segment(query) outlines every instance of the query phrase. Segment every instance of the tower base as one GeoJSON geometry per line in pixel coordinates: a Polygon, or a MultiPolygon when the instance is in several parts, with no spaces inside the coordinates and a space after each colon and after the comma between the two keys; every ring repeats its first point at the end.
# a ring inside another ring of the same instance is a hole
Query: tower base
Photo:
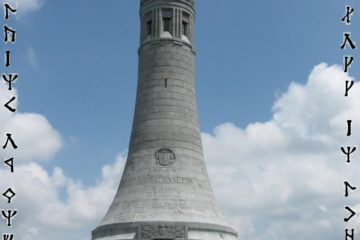
{"type": "Polygon", "coordinates": [[[92,240],[237,240],[237,233],[230,228],[225,226],[202,223],[180,222],[137,222],[135,223],[124,223],[101,226],[92,231],[92,240]]]}

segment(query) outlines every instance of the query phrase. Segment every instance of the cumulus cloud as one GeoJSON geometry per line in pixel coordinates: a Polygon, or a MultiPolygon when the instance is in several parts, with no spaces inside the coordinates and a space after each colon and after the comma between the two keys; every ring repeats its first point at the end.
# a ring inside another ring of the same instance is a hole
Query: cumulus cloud
{"type": "MultiPolygon", "coordinates": [[[[354,80],[338,66],[328,66],[322,63],[313,69],[306,84],[292,83],[286,91],[274,102],[272,119],[263,123],[253,123],[242,129],[230,123],[226,123],[216,127],[213,133],[202,134],[205,154],[211,179],[220,204],[233,221],[241,239],[249,238],[262,240],[299,239],[338,239],[343,237],[344,227],[342,221],[344,213],[343,180],[351,180],[353,184],[360,184],[357,175],[360,169],[356,161],[350,167],[345,164],[345,156],[340,152],[340,147],[358,143],[360,139],[360,125],[354,124],[352,138],[346,137],[346,121],[351,118],[355,123],[360,119],[359,112],[360,102],[358,98],[360,91],[358,82],[352,89],[350,97],[344,98],[344,85],[346,80],[354,80]]],[[[355,194],[347,201],[355,210],[360,201],[359,194],[355,194]]]]}
{"type": "MultiPolygon", "coordinates": [[[[84,186],[80,181],[72,179],[64,175],[63,170],[57,167],[50,173],[37,163],[28,163],[19,165],[16,169],[15,174],[9,174],[7,170],[0,170],[0,189],[5,189],[9,186],[5,184],[11,182],[12,188],[20,195],[14,198],[13,205],[17,207],[20,216],[15,218],[12,230],[17,233],[17,237],[22,240],[44,239],[61,240],[65,238],[72,239],[82,239],[91,233],[89,227],[94,226],[100,221],[99,217],[102,216],[109,206],[119,182],[119,177],[122,173],[126,157],[122,154],[117,157],[115,164],[103,166],[101,176],[94,186],[84,186]]],[[[6,228],[4,223],[0,223],[0,229],[6,228]]],[[[0,208],[6,208],[3,202],[0,202],[0,208]]]]}
{"type": "MultiPolygon", "coordinates": [[[[246,128],[241,128],[231,123],[225,123],[216,127],[212,133],[203,133],[202,137],[208,170],[218,202],[225,213],[232,221],[239,234],[239,239],[274,240],[303,240],[328,239],[333,240],[343,238],[344,228],[343,223],[345,203],[358,210],[360,206],[360,195],[354,192],[349,199],[344,199],[343,180],[349,180],[354,185],[360,185],[357,174],[360,168],[355,159],[350,168],[345,162],[345,157],[340,151],[340,147],[358,143],[360,139],[360,126],[354,123],[352,137],[346,137],[346,120],[351,119],[359,123],[359,82],[354,85],[350,97],[344,98],[344,81],[353,79],[342,71],[341,66],[321,64],[314,68],[305,84],[292,83],[286,92],[277,98],[273,106],[273,117],[267,122],[250,123],[246,128]]],[[[19,166],[16,174],[9,180],[5,171],[0,169],[0,189],[6,188],[4,182],[11,181],[22,196],[17,197],[15,204],[22,213],[16,220],[15,231],[21,235],[21,240],[44,239],[52,240],[69,239],[89,239],[91,231],[103,217],[114,195],[124,167],[126,156],[121,153],[113,164],[102,167],[101,176],[94,185],[85,186],[81,181],[67,177],[61,168],[56,168],[49,174],[39,163],[25,162],[19,166]]],[[[0,116],[0,123],[10,121],[4,116],[0,116]]],[[[355,219],[349,227],[359,225],[359,220],[355,219]]]]}
{"type": "MultiPolygon", "coordinates": [[[[22,113],[18,111],[13,113],[4,109],[5,110],[0,111],[0,135],[2,139],[6,139],[6,134],[11,133],[14,141],[19,148],[14,150],[9,143],[4,151],[1,150],[0,157],[5,158],[12,155],[18,162],[41,161],[45,161],[51,159],[62,146],[62,142],[61,135],[55,130],[44,116],[34,113],[22,113]]],[[[0,85],[0,101],[5,103],[10,100],[14,96],[17,98],[17,93],[15,89],[9,92],[5,85],[0,85]]],[[[14,108],[19,108],[16,100],[10,106],[14,108]]]]}
{"type": "MultiPolygon", "coordinates": [[[[10,169],[7,166],[0,169],[0,190],[2,194],[9,186],[11,182],[11,186],[16,192],[20,191],[24,195],[18,198],[25,203],[19,205],[22,212],[29,213],[31,218],[37,217],[36,212],[31,212],[33,206],[40,206],[37,201],[47,194],[53,197],[55,194],[49,182],[46,182],[47,172],[34,162],[50,160],[62,146],[62,142],[60,134],[52,127],[45,117],[39,114],[31,113],[22,113],[18,111],[12,113],[4,108],[0,113],[0,134],[2,141],[1,147],[6,141],[6,134],[10,133],[14,142],[19,147],[15,150],[10,143],[6,147],[0,154],[0,158],[5,159],[13,157],[15,164],[15,173],[10,173],[10,169]]],[[[27,224],[23,221],[23,217],[16,217],[17,220],[24,223],[19,226],[20,230],[15,232],[20,232],[24,234],[21,239],[26,240],[36,239],[38,232],[37,228],[27,224]]],[[[18,98],[16,89],[9,91],[6,85],[0,85],[0,101],[4,103],[8,101],[13,97],[18,98]]],[[[8,207],[3,200],[0,203],[0,209],[7,209],[8,207]]],[[[15,100],[11,105],[11,107],[18,109],[18,104],[15,100]]],[[[6,229],[4,221],[0,221],[0,229],[6,229]]],[[[54,183],[59,177],[55,174],[53,178],[54,183]]]]}
{"type": "Polygon", "coordinates": [[[8,3],[12,5],[10,6],[16,6],[17,12],[18,13],[21,15],[22,14],[27,14],[27,13],[35,11],[39,9],[43,6],[44,2],[44,0],[2,0],[3,3],[8,3]]]}

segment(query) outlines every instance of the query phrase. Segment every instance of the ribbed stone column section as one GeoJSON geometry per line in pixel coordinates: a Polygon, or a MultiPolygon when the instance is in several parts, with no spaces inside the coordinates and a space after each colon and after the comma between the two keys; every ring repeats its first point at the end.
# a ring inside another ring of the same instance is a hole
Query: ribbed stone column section
{"type": "Polygon", "coordinates": [[[122,178],[116,195],[108,211],[98,227],[92,233],[92,240],[121,240],[126,239],[161,240],[211,240],[236,239],[236,234],[225,222],[218,210],[205,165],[199,128],[195,97],[194,70],[195,51],[193,45],[194,0],[142,0],[140,12],[141,22],[141,35],[139,52],[139,68],[136,101],[132,132],[130,140],[128,157],[122,178]]]}

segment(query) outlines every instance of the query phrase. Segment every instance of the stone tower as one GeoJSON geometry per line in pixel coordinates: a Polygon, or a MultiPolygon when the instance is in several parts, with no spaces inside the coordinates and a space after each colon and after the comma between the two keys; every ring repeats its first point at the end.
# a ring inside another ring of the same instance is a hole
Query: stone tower
{"type": "Polygon", "coordinates": [[[92,231],[92,240],[123,240],[127,239],[150,240],[230,240],[237,239],[236,232],[227,225],[218,210],[205,165],[199,128],[195,97],[194,78],[194,61],[195,57],[194,42],[194,25],[195,11],[194,0],[141,0],[140,16],[141,20],[141,32],[139,53],[139,65],[136,103],[128,156],[123,175],[116,195],[107,213],[97,228],[92,231]]]}

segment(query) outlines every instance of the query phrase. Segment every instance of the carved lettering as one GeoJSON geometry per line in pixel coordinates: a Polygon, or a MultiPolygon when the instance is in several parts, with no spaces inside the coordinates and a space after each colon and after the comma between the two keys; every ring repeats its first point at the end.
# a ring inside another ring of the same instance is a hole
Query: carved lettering
{"type": "Polygon", "coordinates": [[[193,179],[191,178],[186,177],[168,176],[157,175],[157,176],[148,175],[146,176],[139,176],[137,180],[137,183],[140,184],[150,183],[169,184],[185,184],[185,185],[189,184],[193,184],[193,179]]]}

